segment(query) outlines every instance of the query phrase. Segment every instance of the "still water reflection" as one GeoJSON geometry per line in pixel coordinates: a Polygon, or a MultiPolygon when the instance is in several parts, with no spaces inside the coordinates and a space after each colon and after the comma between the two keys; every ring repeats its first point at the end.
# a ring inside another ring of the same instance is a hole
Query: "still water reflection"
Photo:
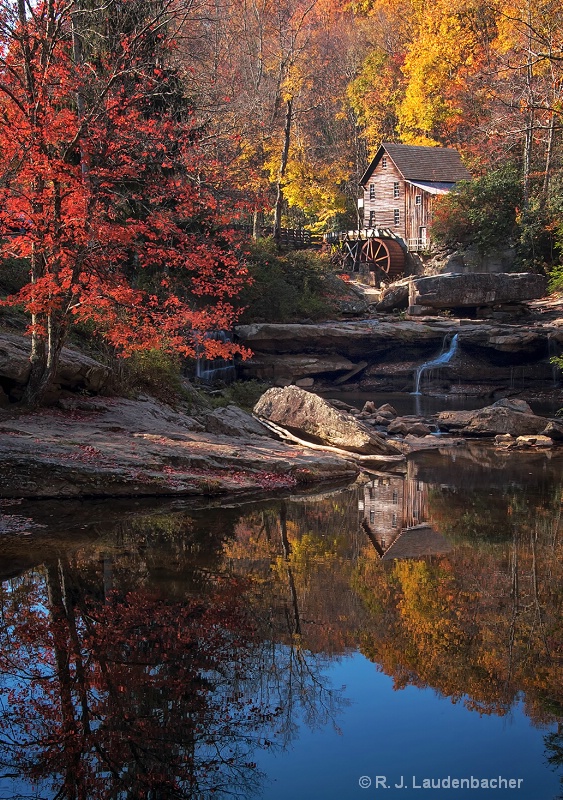
{"type": "Polygon", "coordinates": [[[558,796],[563,754],[562,619],[561,460],[544,456],[507,460],[491,451],[472,449],[460,453],[420,455],[402,473],[372,473],[350,489],[220,509],[144,503],[25,504],[1,507],[0,730],[0,797],[86,800],[236,797],[245,798],[429,798],[435,799],[507,797],[546,800],[558,796]]]}

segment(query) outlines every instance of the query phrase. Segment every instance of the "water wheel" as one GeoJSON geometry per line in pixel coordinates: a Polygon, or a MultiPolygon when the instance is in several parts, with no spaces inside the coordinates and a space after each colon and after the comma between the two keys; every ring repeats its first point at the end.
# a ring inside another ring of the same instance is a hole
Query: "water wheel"
{"type": "Polygon", "coordinates": [[[360,258],[361,262],[369,266],[369,269],[377,273],[380,270],[386,274],[388,279],[393,280],[403,274],[405,263],[405,255],[403,249],[398,242],[393,239],[383,239],[371,237],[362,244],[360,258]]]}

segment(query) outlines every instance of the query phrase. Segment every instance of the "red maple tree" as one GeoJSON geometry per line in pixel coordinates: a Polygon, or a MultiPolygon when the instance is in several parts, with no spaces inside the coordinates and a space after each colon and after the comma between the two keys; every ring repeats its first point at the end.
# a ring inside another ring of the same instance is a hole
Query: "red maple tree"
{"type": "Polygon", "coordinates": [[[2,302],[22,305],[31,316],[32,369],[24,401],[39,404],[56,371],[58,360],[70,326],[76,321],[86,321],[125,355],[138,348],[164,347],[190,356],[199,350],[212,357],[237,348],[204,336],[208,331],[230,328],[237,314],[231,301],[247,280],[246,270],[234,253],[230,237],[213,194],[213,164],[204,159],[193,114],[181,92],[181,80],[172,67],[175,34],[190,20],[179,16],[170,0],[142,4],[137,0],[73,2],[46,0],[36,3],[0,2],[0,230],[2,255],[29,259],[30,280],[20,291],[2,302]]]}

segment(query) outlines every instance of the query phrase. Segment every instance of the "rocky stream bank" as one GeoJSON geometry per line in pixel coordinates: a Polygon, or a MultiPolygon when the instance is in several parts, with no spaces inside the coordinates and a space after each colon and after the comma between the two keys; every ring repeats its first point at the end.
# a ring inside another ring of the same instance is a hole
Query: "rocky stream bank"
{"type": "Polygon", "coordinates": [[[74,349],[64,349],[49,408],[26,413],[17,406],[29,372],[29,343],[19,334],[0,331],[0,498],[7,502],[20,498],[250,495],[328,481],[340,483],[354,479],[361,469],[380,468],[383,462],[399,470],[408,453],[425,448],[464,447],[475,437],[504,450],[558,448],[563,440],[563,427],[558,420],[535,415],[524,400],[533,395],[561,399],[560,374],[550,360],[563,352],[563,302],[559,298],[528,303],[525,323],[445,317],[410,319],[387,315],[355,321],[281,325],[263,324],[240,326],[237,337],[255,352],[252,359],[239,365],[241,377],[257,377],[275,385],[258,402],[253,416],[234,406],[219,408],[170,407],[147,396],[135,400],[103,396],[109,371],[105,366],[74,349]],[[479,411],[445,412],[428,417],[398,414],[392,406],[367,403],[359,410],[344,402],[323,400],[315,392],[324,389],[412,392],[421,365],[429,366],[420,376],[424,393],[466,394],[484,398],[479,411]],[[445,347],[449,347],[451,356],[430,368],[445,347]]]}
{"type": "Polygon", "coordinates": [[[384,317],[355,321],[314,324],[258,324],[238,327],[237,332],[240,341],[253,350],[254,358],[239,365],[242,377],[261,379],[282,387],[291,383],[314,390],[337,386],[344,390],[374,392],[413,392],[417,368],[436,357],[457,335],[457,353],[447,364],[425,375],[424,392],[449,393],[487,398],[498,396],[544,393],[556,395],[560,392],[560,375],[550,359],[563,353],[563,318],[538,313],[524,324],[511,323],[499,324],[482,320],[435,317],[418,320],[384,317]]]}
{"type": "Polygon", "coordinates": [[[463,447],[474,438],[490,440],[493,448],[551,449],[563,442],[563,425],[536,415],[523,401],[503,400],[476,412],[443,412],[429,419],[401,416],[389,405],[376,408],[373,403],[358,411],[337,400],[332,403],[294,386],[268,390],[256,404],[254,417],[233,405],[192,416],[146,397],[135,400],[104,398],[60,401],[58,407],[28,413],[0,410],[0,462],[2,474],[0,504],[9,504],[19,498],[77,498],[173,496],[246,496],[326,482],[347,482],[355,479],[361,470],[388,468],[401,470],[408,453],[425,448],[463,447]]]}

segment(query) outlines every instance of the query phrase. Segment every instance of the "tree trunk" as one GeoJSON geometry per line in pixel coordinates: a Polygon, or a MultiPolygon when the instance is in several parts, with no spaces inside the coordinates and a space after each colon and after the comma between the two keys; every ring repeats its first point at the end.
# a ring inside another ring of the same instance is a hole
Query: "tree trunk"
{"type": "Polygon", "coordinates": [[[276,187],[276,199],[274,209],[274,229],[273,233],[275,241],[279,248],[281,229],[281,223],[284,198],[283,188],[284,184],[283,182],[287,167],[290,146],[291,128],[293,116],[293,98],[289,98],[286,102],[286,110],[282,151],[280,165],[276,187]]]}
{"type": "Polygon", "coordinates": [[[72,683],[69,666],[70,661],[67,623],[60,581],[60,576],[57,564],[52,563],[47,566],[46,573],[46,583],[49,605],[52,641],[55,658],[60,694],[60,709],[64,735],[66,737],[75,735],[77,728],[72,697],[72,683]]]}
{"type": "Polygon", "coordinates": [[[534,102],[535,98],[534,85],[534,74],[532,56],[532,19],[530,6],[528,2],[528,60],[526,66],[526,98],[528,107],[525,133],[524,138],[523,167],[523,207],[524,217],[527,217],[529,209],[530,187],[530,176],[532,167],[533,141],[534,130],[536,121],[535,116],[534,102]]]}
{"type": "Polygon", "coordinates": [[[61,353],[66,336],[66,324],[57,318],[55,314],[50,314],[46,320],[47,332],[34,330],[32,334],[32,345],[30,358],[31,364],[31,371],[22,400],[24,404],[33,408],[41,405],[49,388],[52,384],[58,368],[61,353]]]}
{"type": "Polygon", "coordinates": [[[523,209],[526,216],[529,209],[530,187],[530,176],[532,159],[533,137],[534,124],[535,124],[533,109],[530,109],[524,139],[523,168],[523,209]]]}
{"type": "Polygon", "coordinates": [[[285,501],[282,500],[280,508],[280,530],[283,556],[286,563],[286,572],[288,580],[288,586],[291,598],[291,602],[293,613],[293,623],[289,622],[289,613],[287,616],[291,634],[301,636],[301,622],[298,595],[290,562],[291,550],[287,532],[287,506],[285,501]]]}
{"type": "Polygon", "coordinates": [[[545,169],[541,200],[541,207],[543,208],[547,202],[549,191],[549,187],[551,176],[551,172],[555,124],[555,115],[552,111],[550,121],[548,132],[548,137],[546,146],[545,169]]]}
{"type": "Polygon", "coordinates": [[[252,238],[255,240],[262,237],[263,233],[262,229],[263,227],[263,212],[256,210],[253,214],[253,223],[252,238]]]}

